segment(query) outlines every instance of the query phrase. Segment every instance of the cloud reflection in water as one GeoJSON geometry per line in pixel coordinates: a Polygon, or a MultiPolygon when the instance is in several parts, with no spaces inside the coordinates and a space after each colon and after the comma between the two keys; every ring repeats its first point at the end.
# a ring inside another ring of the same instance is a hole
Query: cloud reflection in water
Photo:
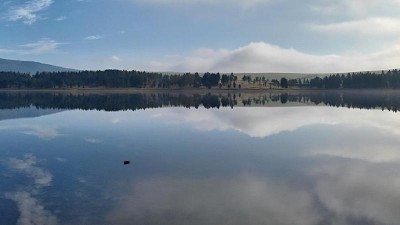
{"type": "Polygon", "coordinates": [[[206,178],[202,179],[184,178],[171,178],[161,177],[142,181],[135,185],[132,193],[128,194],[118,206],[108,217],[110,223],[117,224],[189,224],[195,225],[208,224],[229,224],[233,225],[250,224],[265,224],[268,220],[268,224],[297,224],[302,225],[315,224],[319,218],[312,204],[312,196],[304,190],[298,189],[276,181],[243,175],[235,178],[206,178]]]}
{"type": "Polygon", "coordinates": [[[350,124],[354,126],[365,125],[369,125],[385,131],[400,134],[400,120],[398,114],[392,112],[375,110],[360,110],[343,108],[321,107],[239,107],[232,110],[227,108],[213,109],[206,109],[190,110],[182,108],[165,108],[151,111],[152,116],[156,118],[161,118],[169,123],[183,123],[196,129],[207,131],[216,129],[221,131],[233,129],[246,134],[252,137],[266,137],[286,131],[294,131],[300,128],[308,126],[326,124],[330,125],[341,124],[350,124]]]}
{"type": "MultiPolygon", "coordinates": [[[[286,135],[285,132],[303,133],[305,128],[311,129],[322,126],[322,133],[314,133],[316,141],[299,142],[296,150],[303,153],[295,156],[313,162],[300,169],[305,182],[294,183],[290,177],[271,178],[270,175],[239,175],[231,177],[192,178],[188,177],[162,177],[146,179],[134,184],[130,193],[128,193],[108,217],[109,221],[121,224],[137,223],[148,224],[313,224],[351,225],[356,224],[396,224],[400,219],[397,211],[400,207],[400,181],[399,166],[400,156],[398,134],[400,134],[400,119],[396,113],[376,110],[358,110],[342,108],[318,107],[278,107],[274,108],[243,108],[211,110],[202,109],[194,110],[179,108],[169,108],[150,111],[150,116],[164,121],[168,124],[181,124],[200,131],[221,130],[236,130],[251,137],[264,138],[274,135],[286,135]]],[[[291,152],[281,152],[286,155],[291,152]]]]}
{"type": "MultiPolygon", "coordinates": [[[[56,115],[71,122],[65,129],[70,134],[71,141],[87,142],[99,145],[83,145],[87,148],[94,149],[105,143],[113,150],[96,153],[103,160],[101,166],[87,165],[92,179],[81,179],[89,175],[79,172],[74,178],[77,191],[85,184],[85,196],[77,196],[78,203],[85,197],[89,200],[85,207],[74,210],[96,214],[96,204],[109,205],[105,218],[96,218],[104,222],[99,224],[239,224],[308,224],[312,225],[397,224],[400,218],[397,212],[400,207],[400,154],[399,150],[400,118],[398,113],[375,110],[360,110],[326,107],[296,107],[238,108],[204,109],[167,108],[130,112],[73,111],[56,115]],[[165,139],[173,137],[174,131],[167,134],[175,125],[191,138],[204,138],[208,132],[218,130],[212,135],[221,135],[221,141],[208,145],[209,151],[194,152],[185,148],[190,145],[165,139]],[[130,156],[136,162],[123,170],[115,169],[114,162],[107,166],[108,161],[130,156]],[[77,132],[83,125],[89,132],[81,135],[77,132]],[[118,150],[121,144],[131,147],[129,151],[118,150]],[[90,195],[90,193],[106,193],[109,197],[103,199],[101,195],[90,195]],[[232,134],[224,131],[236,131],[234,137],[238,139],[231,143],[232,134]],[[166,145],[172,143],[176,146],[172,152],[166,145]],[[155,140],[151,148],[145,148],[150,140],[155,140]],[[206,173],[202,173],[202,166],[209,166],[206,173]],[[111,186],[104,185],[105,175],[111,186]],[[240,151],[242,146],[255,148],[240,151]],[[143,146],[147,151],[136,150],[143,146]],[[113,123],[116,117],[121,123],[113,123]],[[238,170],[230,170],[237,165],[238,170]]],[[[22,215],[30,215],[35,218],[47,217],[35,223],[62,224],[33,191],[25,190],[7,193],[8,198],[15,201],[22,215]]],[[[9,169],[22,173],[33,181],[35,187],[48,187],[52,181],[52,174],[40,165],[40,161],[31,154],[21,158],[12,158],[7,161],[9,169]]],[[[59,163],[66,167],[77,163],[69,158],[67,163],[59,163]]],[[[90,153],[77,148],[80,157],[90,153]]],[[[43,141],[44,146],[51,142],[43,141]]]]}
{"type": "Polygon", "coordinates": [[[26,154],[22,159],[14,158],[10,158],[6,163],[11,171],[18,172],[32,179],[35,186],[17,187],[17,189],[22,189],[22,190],[4,193],[4,197],[15,202],[18,208],[20,214],[16,225],[58,225],[58,220],[55,215],[45,208],[37,197],[37,193],[42,189],[51,185],[54,176],[46,169],[39,166],[40,160],[31,154],[26,154]]]}

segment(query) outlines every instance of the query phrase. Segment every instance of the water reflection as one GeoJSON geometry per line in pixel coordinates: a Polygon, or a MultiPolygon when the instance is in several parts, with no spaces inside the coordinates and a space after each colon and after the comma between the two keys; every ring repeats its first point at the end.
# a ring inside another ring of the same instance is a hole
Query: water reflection
{"type": "MultiPolygon", "coordinates": [[[[91,103],[94,109],[103,110],[110,109],[114,112],[69,110],[32,117],[0,121],[0,138],[2,146],[0,150],[0,212],[0,224],[66,224],[250,224],[309,224],[314,225],[397,224],[400,219],[398,212],[400,205],[400,138],[400,120],[397,113],[378,110],[356,110],[343,107],[315,106],[302,95],[301,101],[292,101],[289,94],[283,103],[280,92],[276,101],[273,96],[264,98],[268,107],[241,107],[242,98],[251,98],[251,106],[262,105],[253,100],[264,97],[237,95],[235,108],[207,108],[201,103],[198,108],[170,107],[157,108],[170,104],[171,100],[158,101],[159,96],[125,97],[136,99],[147,103],[140,106],[129,101],[109,107],[114,97],[96,96],[53,95],[57,100],[50,98],[50,104],[40,97],[33,97],[24,105],[33,111],[37,107],[60,109],[78,109],[84,101],[96,101],[98,97],[106,102],[91,103]],[[148,101],[157,109],[130,111],[113,111],[118,108],[129,109],[145,108],[148,101]],[[121,165],[126,160],[132,161],[129,165],[121,165]]],[[[397,101],[381,93],[383,97],[371,97],[378,100],[365,108],[397,101]]],[[[354,99],[364,99],[353,95],[352,106],[356,104],[354,99]]],[[[395,106],[387,104],[386,108],[393,110],[395,106]]],[[[224,96],[217,96],[219,103],[224,96]]],[[[192,106],[189,100],[184,106],[192,106]]],[[[311,94],[308,99],[314,99],[311,94]]]]}
{"type": "Polygon", "coordinates": [[[250,224],[297,224],[302,225],[315,224],[320,220],[317,210],[313,205],[313,198],[311,194],[300,187],[293,187],[286,183],[262,177],[240,175],[236,177],[230,178],[219,177],[199,179],[187,178],[176,178],[160,177],[142,181],[132,187],[132,192],[127,194],[125,200],[118,203],[115,209],[107,216],[107,220],[116,224],[193,224],[197,225],[204,224],[250,224]]]}
{"type": "Polygon", "coordinates": [[[16,130],[23,134],[28,135],[34,136],[40,138],[44,140],[51,140],[61,135],[56,128],[47,126],[35,125],[34,124],[30,125],[20,124],[21,125],[16,125],[0,126],[0,130],[16,130]]]}
{"type": "Polygon", "coordinates": [[[313,169],[312,174],[316,180],[315,186],[313,188],[319,201],[330,213],[329,221],[333,224],[397,224],[400,220],[400,216],[397,210],[400,206],[400,202],[397,200],[400,196],[399,187],[400,189],[400,177],[398,172],[400,168],[398,162],[390,163],[368,163],[361,161],[353,160],[349,161],[337,159],[331,160],[326,159],[317,167],[313,169]]]}
{"type": "Polygon", "coordinates": [[[24,174],[28,177],[32,179],[37,188],[43,187],[50,186],[50,185],[52,181],[52,177],[51,173],[46,170],[36,166],[37,162],[38,164],[38,159],[34,156],[30,154],[24,155],[24,159],[20,159],[12,158],[9,159],[8,164],[9,168],[16,171],[24,174]]]}
{"type": "Polygon", "coordinates": [[[327,169],[330,165],[319,165],[316,170],[323,169],[319,172],[314,172],[313,177],[315,183],[311,182],[298,183],[261,176],[253,176],[239,175],[233,178],[218,177],[203,179],[160,177],[142,181],[133,186],[131,193],[127,193],[122,201],[118,202],[116,206],[106,218],[110,223],[125,224],[228,224],[347,224],[396,224],[400,217],[397,210],[399,206],[399,187],[398,178],[394,181],[387,177],[395,174],[387,174],[384,170],[389,168],[377,170],[374,166],[362,165],[339,167],[347,163],[338,162],[336,167],[327,169]]]}
{"type": "Polygon", "coordinates": [[[183,121],[188,125],[196,129],[205,131],[218,130],[223,131],[233,129],[241,132],[253,137],[265,137],[289,131],[294,131],[300,128],[315,125],[350,125],[354,127],[366,126],[382,130],[388,133],[400,134],[400,122],[397,115],[389,112],[381,112],[376,110],[366,111],[361,111],[351,110],[340,108],[316,107],[273,107],[271,108],[264,107],[260,108],[237,108],[233,113],[230,109],[208,110],[205,109],[191,110],[167,108],[148,113],[155,118],[161,118],[168,123],[180,123],[183,121]]]}
{"type": "Polygon", "coordinates": [[[29,192],[22,191],[20,192],[5,193],[5,198],[7,198],[14,201],[18,208],[20,214],[16,224],[21,225],[41,224],[42,225],[58,225],[57,219],[50,211],[46,210],[36,198],[29,192]]]}
{"type": "Polygon", "coordinates": [[[16,224],[23,225],[33,224],[54,225],[58,224],[56,216],[51,212],[49,210],[45,209],[38,198],[39,193],[43,188],[51,186],[53,176],[48,170],[39,166],[40,160],[31,154],[26,154],[22,159],[10,158],[6,163],[10,172],[14,173],[13,175],[17,177],[20,175],[29,178],[24,188],[19,187],[19,190],[15,190],[4,193],[4,198],[14,201],[18,209],[19,217],[16,224]]]}
{"type": "MultiPolygon", "coordinates": [[[[243,106],[274,106],[284,104],[293,105],[317,105],[321,104],[330,106],[341,107],[367,109],[378,109],[393,111],[397,112],[400,107],[400,92],[396,91],[378,91],[318,91],[314,92],[310,91],[282,93],[238,93],[222,93],[212,94],[208,93],[197,94],[183,93],[179,94],[175,93],[151,93],[119,94],[83,94],[36,92],[31,93],[27,92],[0,92],[0,109],[14,109],[35,107],[41,109],[51,109],[55,110],[68,109],[97,110],[113,111],[128,110],[132,110],[178,106],[199,108],[201,106],[205,108],[213,108],[243,106]]],[[[6,117],[16,112],[11,112],[1,111],[6,115],[0,117],[6,117]]]]}

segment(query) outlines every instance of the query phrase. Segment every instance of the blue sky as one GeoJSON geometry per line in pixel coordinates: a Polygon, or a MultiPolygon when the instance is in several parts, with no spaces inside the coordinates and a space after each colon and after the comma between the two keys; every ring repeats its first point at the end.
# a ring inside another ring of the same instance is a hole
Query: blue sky
{"type": "Polygon", "coordinates": [[[300,1],[278,0],[69,0],[0,0],[0,57],[5,58],[36,61],[80,69],[105,69],[109,68],[149,70],[156,71],[201,72],[209,71],[218,72],[337,72],[399,68],[400,64],[400,0],[308,0],[300,1]]]}

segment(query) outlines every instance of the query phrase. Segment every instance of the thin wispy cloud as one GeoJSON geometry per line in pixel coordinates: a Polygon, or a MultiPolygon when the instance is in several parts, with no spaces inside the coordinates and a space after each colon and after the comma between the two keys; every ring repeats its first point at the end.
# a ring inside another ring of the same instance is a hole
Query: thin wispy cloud
{"type": "Polygon", "coordinates": [[[92,144],[99,144],[103,142],[102,140],[94,138],[84,138],[85,141],[92,144]]]}
{"type": "Polygon", "coordinates": [[[120,122],[121,122],[121,118],[113,118],[111,121],[111,123],[116,124],[120,122]]]}
{"type": "Polygon", "coordinates": [[[26,154],[22,159],[16,158],[11,158],[6,161],[6,164],[11,171],[17,172],[23,174],[33,180],[34,186],[26,186],[23,191],[18,191],[5,193],[4,197],[15,202],[19,212],[19,217],[17,221],[17,225],[58,225],[58,218],[50,211],[45,208],[37,197],[35,197],[36,193],[41,189],[46,187],[51,186],[53,175],[39,164],[43,161],[31,154],[26,154]]]}
{"type": "Polygon", "coordinates": [[[22,45],[18,46],[20,47],[24,49],[24,50],[21,51],[23,55],[24,54],[39,54],[53,52],[57,50],[60,45],[64,44],[66,43],[61,43],[51,39],[41,39],[39,41],[22,45]]]}
{"type": "MultiPolygon", "coordinates": [[[[315,195],[318,199],[320,204],[323,204],[331,213],[334,217],[331,224],[397,224],[400,220],[400,216],[397,210],[399,203],[393,199],[397,199],[400,178],[397,172],[399,169],[399,165],[398,161],[382,163],[367,163],[357,160],[330,160],[342,158],[329,156],[325,160],[320,161],[315,167],[311,169],[312,176],[316,177],[316,182],[312,188],[315,192],[315,195]],[[358,223],[351,221],[347,218],[367,218],[358,223]]],[[[379,153],[382,153],[384,148],[380,148],[379,153]]],[[[355,147],[360,149],[362,147],[355,147]]]]}
{"type": "Polygon", "coordinates": [[[47,140],[51,140],[61,135],[56,129],[45,127],[35,126],[31,126],[33,127],[28,127],[27,126],[28,130],[21,131],[21,133],[28,135],[34,136],[41,139],[47,140]]]}
{"type": "MultiPolygon", "coordinates": [[[[179,71],[262,72],[338,72],[350,70],[389,69],[398,68],[398,51],[400,28],[400,17],[397,12],[400,8],[400,0],[306,0],[299,2],[281,0],[123,0],[112,3],[106,1],[102,4],[95,4],[93,0],[73,0],[74,4],[51,0],[2,1],[3,10],[0,14],[2,21],[17,21],[21,23],[32,24],[45,17],[51,18],[53,26],[42,23],[37,25],[45,34],[52,35],[50,39],[45,39],[18,46],[22,39],[37,35],[28,29],[10,42],[10,38],[1,38],[6,45],[0,46],[0,54],[15,56],[35,61],[47,61],[45,57],[29,57],[25,55],[39,55],[57,52],[62,44],[58,40],[66,38],[62,31],[74,30],[75,35],[85,44],[93,44],[102,49],[102,54],[96,54],[79,45],[71,44],[68,56],[55,56],[53,63],[83,69],[106,69],[111,68],[168,71],[179,71]],[[72,11],[46,15],[52,8],[55,1],[60,8],[66,3],[72,11]],[[154,8],[158,12],[151,17],[166,24],[154,23],[139,12],[144,6],[148,9],[150,14],[154,8]],[[110,9],[110,18],[106,23],[96,16],[105,7],[110,9]],[[102,31],[85,26],[91,22],[102,24],[102,31]],[[183,37],[179,34],[185,34],[185,40],[193,40],[181,44],[178,40],[183,37]],[[235,38],[225,41],[222,32],[235,38]],[[179,57],[170,58],[159,55],[179,54],[179,57]],[[376,55],[382,55],[386,58],[377,60],[376,55]],[[56,21],[64,26],[53,27],[56,21]],[[74,23],[75,19],[83,20],[78,24],[74,23]],[[82,13],[83,6],[87,12],[82,13]],[[169,15],[167,19],[162,16],[169,15]],[[198,30],[193,28],[198,25],[198,30]],[[99,21],[88,21],[92,19],[99,21]]],[[[5,23],[4,30],[5,34],[12,25],[5,23]]]]}
{"type": "Polygon", "coordinates": [[[59,157],[57,157],[56,160],[62,163],[66,163],[67,161],[67,159],[59,157]]]}
{"type": "Polygon", "coordinates": [[[58,220],[54,214],[47,210],[45,208],[40,202],[39,200],[34,197],[31,193],[23,191],[18,192],[6,193],[5,198],[9,199],[15,202],[18,208],[20,214],[16,224],[21,225],[58,225],[58,220]]]}
{"type": "Polygon", "coordinates": [[[10,0],[8,1],[4,1],[1,3],[2,5],[7,7],[8,6],[13,2],[10,0]]]}
{"type": "Polygon", "coordinates": [[[39,164],[39,160],[34,156],[30,154],[26,154],[23,159],[11,158],[9,159],[8,164],[10,169],[20,172],[33,179],[35,184],[39,187],[41,187],[50,186],[53,178],[52,174],[48,171],[38,166],[37,164],[39,164]]]}
{"type": "Polygon", "coordinates": [[[333,0],[329,1],[323,0],[311,0],[308,4],[313,11],[322,14],[326,15],[345,14],[352,17],[368,16],[369,13],[382,11],[386,10],[392,7],[400,7],[400,1],[396,0],[350,0],[352,1],[346,0],[333,0]]]}
{"type": "Polygon", "coordinates": [[[48,8],[53,4],[53,0],[29,0],[31,1],[27,1],[24,5],[20,6],[11,7],[7,14],[7,19],[10,21],[22,21],[24,24],[31,25],[37,21],[41,18],[39,13],[42,11],[46,10],[48,8]]]}
{"type": "Polygon", "coordinates": [[[125,196],[122,201],[118,201],[115,208],[107,214],[107,223],[112,224],[159,224],[159,221],[168,221],[167,224],[228,224],[232,225],[255,224],[274,224],[287,225],[291,224],[304,225],[317,224],[320,219],[313,206],[313,196],[300,188],[294,190],[288,183],[265,176],[259,177],[244,174],[233,178],[219,177],[195,178],[182,178],[156,177],[138,182],[130,189],[132,191],[125,196]],[[151,212],[152,217],[145,216],[151,212]]]}
{"type": "Polygon", "coordinates": [[[400,19],[390,18],[367,18],[369,19],[356,20],[336,23],[324,24],[314,24],[309,27],[315,31],[322,32],[326,33],[330,35],[337,35],[360,36],[365,37],[365,35],[372,36],[382,36],[395,35],[400,36],[400,19]]]}
{"type": "Polygon", "coordinates": [[[90,40],[88,41],[93,40],[98,40],[103,38],[103,36],[99,35],[90,35],[92,36],[88,36],[83,39],[86,40],[90,40]]]}
{"type": "Polygon", "coordinates": [[[35,42],[19,45],[14,48],[7,48],[9,49],[4,48],[0,48],[0,53],[14,54],[27,55],[39,55],[44,54],[53,53],[57,52],[59,46],[65,44],[65,43],[58,42],[54,40],[50,39],[42,39],[40,40],[35,42]]]}
{"type": "Polygon", "coordinates": [[[121,61],[121,58],[117,56],[115,56],[115,55],[111,57],[111,60],[115,62],[117,62],[121,61]]]}
{"type": "Polygon", "coordinates": [[[67,17],[65,16],[61,16],[57,18],[56,17],[56,21],[63,21],[67,19],[67,17]]]}
{"type": "Polygon", "coordinates": [[[15,130],[22,134],[34,136],[41,139],[46,140],[51,140],[57,137],[62,136],[62,134],[60,134],[56,128],[49,127],[37,125],[15,125],[11,126],[0,126],[0,130],[15,130]]]}

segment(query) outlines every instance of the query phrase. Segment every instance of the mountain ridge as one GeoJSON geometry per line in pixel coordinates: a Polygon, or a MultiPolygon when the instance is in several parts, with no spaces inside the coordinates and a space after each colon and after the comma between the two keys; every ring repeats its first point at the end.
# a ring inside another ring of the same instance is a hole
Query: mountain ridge
{"type": "Polygon", "coordinates": [[[32,61],[13,60],[9,59],[0,58],[0,71],[9,72],[14,72],[27,73],[34,74],[38,72],[59,72],[76,71],[78,71],[74,69],[66,68],[38,62],[32,61]]]}

